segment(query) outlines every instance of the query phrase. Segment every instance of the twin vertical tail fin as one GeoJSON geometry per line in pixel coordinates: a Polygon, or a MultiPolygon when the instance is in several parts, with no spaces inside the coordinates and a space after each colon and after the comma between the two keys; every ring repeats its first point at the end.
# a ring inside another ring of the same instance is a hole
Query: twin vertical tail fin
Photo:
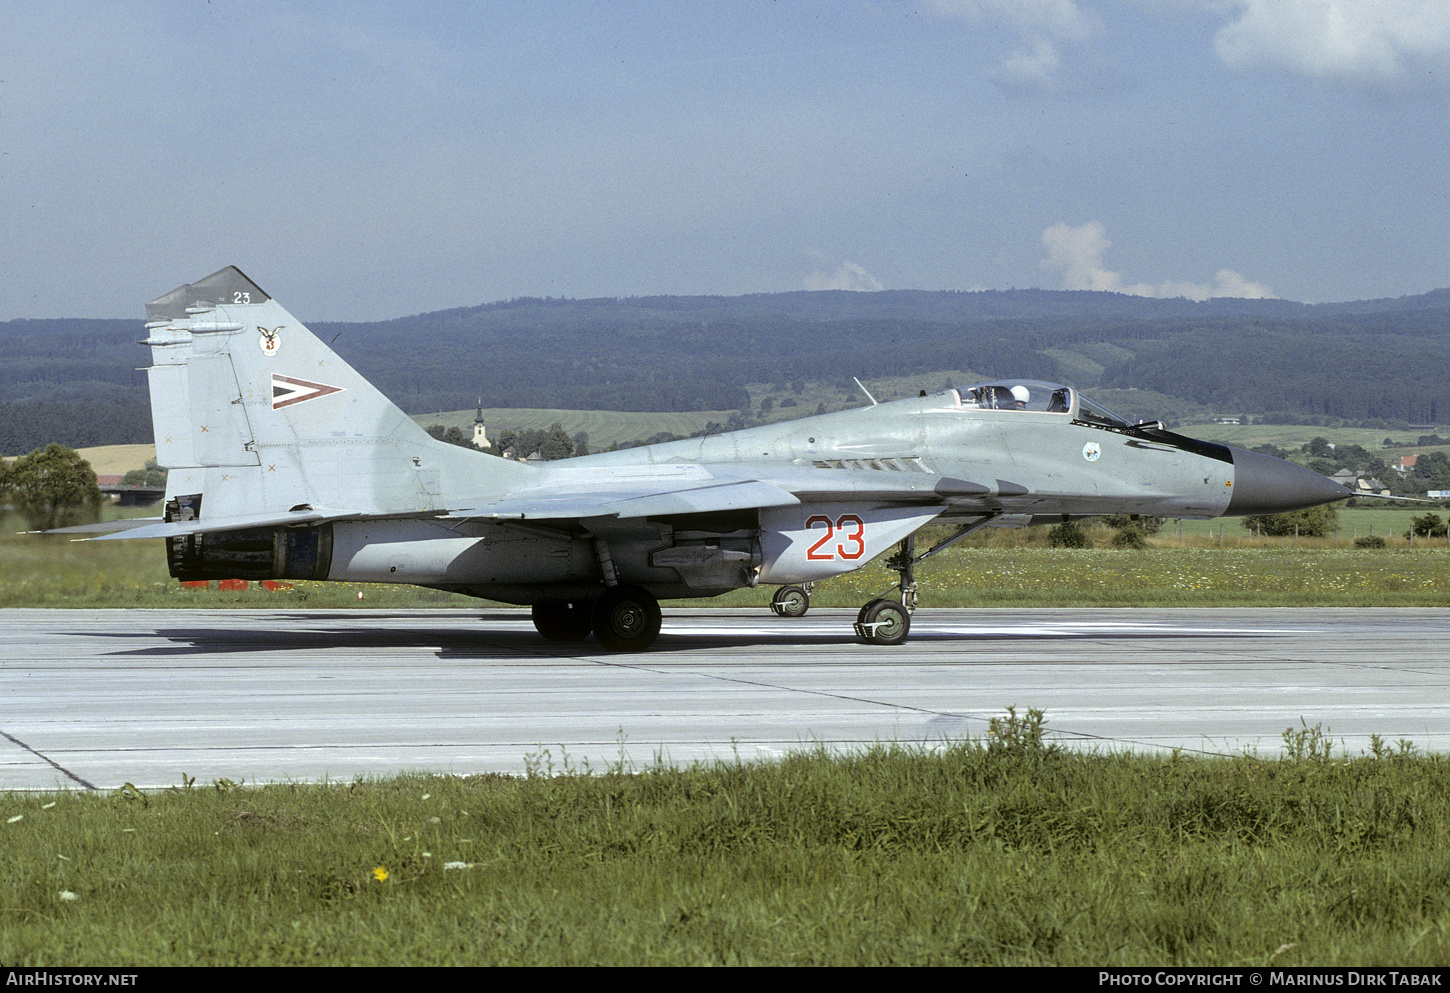
{"type": "Polygon", "coordinates": [[[526,467],[436,441],[236,267],[227,267],[200,281],[177,288],[147,305],[147,340],[154,361],[148,375],[159,465],[168,469],[168,517],[238,521],[287,512],[312,511],[328,516],[375,516],[447,509],[448,502],[469,502],[497,492],[526,467]]]}

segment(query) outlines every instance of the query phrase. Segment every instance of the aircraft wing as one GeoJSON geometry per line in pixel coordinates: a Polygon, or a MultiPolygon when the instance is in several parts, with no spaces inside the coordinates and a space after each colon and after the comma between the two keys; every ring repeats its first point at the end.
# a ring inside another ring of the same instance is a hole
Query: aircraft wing
{"type": "Polygon", "coordinates": [[[801,500],[789,491],[766,480],[714,474],[697,465],[561,468],[548,470],[537,485],[516,489],[500,499],[451,511],[447,518],[553,520],[604,517],[635,518],[666,515],[723,512],[798,504],[801,500]]]}
{"type": "Polygon", "coordinates": [[[557,521],[612,517],[623,519],[713,513],[792,506],[809,500],[868,501],[883,505],[937,505],[981,502],[985,497],[1000,507],[1003,497],[1025,496],[1022,488],[998,479],[996,487],[957,479],[882,471],[868,472],[795,466],[734,464],[727,473],[692,463],[636,466],[559,466],[542,470],[538,482],[512,489],[497,499],[444,511],[364,512],[326,508],[166,522],[154,518],[62,529],[52,533],[84,534],[84,540],[170,538],[211,532],[312,524],[330,521],[409,517],[458,520],[473,519],[557,521]]]}
{"type": "Polygon", "coordinates": [[[502,498],[475,506],[443,512],[429,511],[370,513],[337,509],[312,509],[230,517],[205,517],[193,520],[164,522],[156,518],[81,526],[48,532],[84,535],[83,540],[170,538],[205,533],[277,526],[293,526],[343,520],[394,519],[405,517],[460,519],[573,520],[602,517],[634,518],[682,514],[721,512],[798,504],[800,499],[780,487],[758,479],[714,476],[699,466],[632,467],[628,470],[571,468],[548,471],[537,484],[512,490],[502,498]]]}
{"type": "Polygon", "coordinates": [[[647,466],[561,467],[550,469],[538,485],[514,490],[498,500],[448,512],[447,518],[557,520],[612,516],[624,519],[683,514],[711,513],[798,505],[804,501],[841,500],[914,505],[975,501],[981,498],[1024,495],[1026,491],[1002,480],[994,487],[966,481],[905,472],[861,471],[794,465],[740,463],[725,467],[678,464],[647,466]]]}

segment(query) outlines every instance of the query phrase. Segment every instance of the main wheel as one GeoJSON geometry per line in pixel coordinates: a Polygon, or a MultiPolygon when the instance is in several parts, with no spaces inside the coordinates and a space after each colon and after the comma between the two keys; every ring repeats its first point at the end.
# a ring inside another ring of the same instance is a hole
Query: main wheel
{"type": "Polygon", "coordinates": [[[780,587],[775,591],[771,604],[772,611],[779,616],[786,617],[800,617],[805,615],[809,608],[809,595],[803,587],[794,585],[780,587]]]}
{"type": "Polygon", "coordinates": [[[889,646],[899,645],[905,641],[910,628],[910,614],[901,602],[882,598],[870,602],[863,607],[858,617],[856,628],[858,635],[869,644],[889,646]]]}
{"type": "Polygon", "coordinates": [[[541,636],[550,641],[561,642],[579,642],[588,638],[592,630],[592,615],[593,601],[552,601],[533,604],[531,612],[534,625],[541,636]]]}
{"type": "Polygon", "coordinates": [[[592,628],[597,640],[609,651],[642,651],[650,647],[658,636],[661,625],[661,610],[655,597],[643,588],[629,585],[611,587],[595,602],[592,613],[592,628]]]}

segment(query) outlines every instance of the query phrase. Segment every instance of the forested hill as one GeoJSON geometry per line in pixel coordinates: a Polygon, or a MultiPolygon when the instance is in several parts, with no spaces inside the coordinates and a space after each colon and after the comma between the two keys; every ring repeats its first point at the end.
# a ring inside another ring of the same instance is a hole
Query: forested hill
{"type": "MultiPolygon", "coordinates": [[[[1151,390],[1231,413],[1413,423],[1450,419],[1450,288],[1415,297],[1318,305],[1272,300],[1160,300],[1109,293],[1026,290],[967,292],[802,292],[731,297],[656,297],[577,300],[527,298],[365,324],[309,323],[312,328],[407,411],[417,413],[474,406],[666,411],[737,409],[747,403],[746,383],[799,381],[836,383],[964,369],[986,377],[1021,375],[1088,387],[1151,390]]],[[[140,321],[30,320],[5,322],[6,360],[0,367],[0,451],[16,454],[53,440],[74,446],[150,440],[143,368],[148,362],[140,321]]]]}

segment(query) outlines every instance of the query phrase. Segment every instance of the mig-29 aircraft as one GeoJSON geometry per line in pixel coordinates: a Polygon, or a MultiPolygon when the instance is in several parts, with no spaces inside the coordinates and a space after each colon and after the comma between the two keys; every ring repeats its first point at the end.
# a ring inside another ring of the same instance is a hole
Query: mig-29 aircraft
{"type": "Polygon", "coordinates": [[[893,546],[900,598],[878,598],[861,607],[854,630],[867,643],[892,646],[906,640],[916,599],[915,564],[982,527],[1065,521],[1110,514],[1195,518],[1287,512],[1345,498],[1350,491],[1312,471],[1265,455],[1181,436],[1157,422],[1129,423],[1065,385],[1007,380],[744,430],[537,465],[512,461],[434,440],[237,268],[229,267],[148,303],[149,380],[158,463],[169,470],[164,514],[103,538],[165,538],[171,576],[184,580],[226,578],[405,583],[529,606],[539,634],[555,642],[594,638],[609,651],[645,651],[661,630],[660,598],[706,597],[761,584],[780,586],[773,605],[780,615],[803,614],[810,583],[857,569],[893,546]],[[918,555],[912,535],[934,520],[955,527],[949,537],[918,555]]]}

